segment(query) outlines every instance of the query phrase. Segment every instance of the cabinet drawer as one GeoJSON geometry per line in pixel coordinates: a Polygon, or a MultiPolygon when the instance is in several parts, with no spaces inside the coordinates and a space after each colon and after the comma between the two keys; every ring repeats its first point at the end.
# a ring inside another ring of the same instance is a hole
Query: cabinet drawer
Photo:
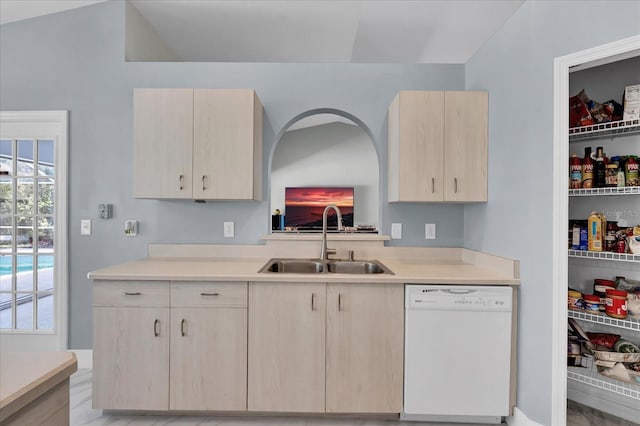
{"type": "Polygon", "coordinates": [[[93,306],[116,306],[149,307],[169,307],[169,281],[94,281],[93,292],[93,306]]]}
{"type": "Polygon", "coordinates": [[[247,283],[240,282],[236,283],[208,282],[196,282],[185,283],[173,282],[171,286],[171,307],[247,307],[247,283]]]}

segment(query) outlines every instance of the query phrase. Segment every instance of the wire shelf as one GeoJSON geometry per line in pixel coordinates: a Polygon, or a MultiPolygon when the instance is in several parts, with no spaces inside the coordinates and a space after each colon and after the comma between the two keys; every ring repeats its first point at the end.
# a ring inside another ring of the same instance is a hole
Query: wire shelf
{"type": "Polygon", "coordinates": [[[591,314],[584,311],[570,310],[568,312],[568,317],[576,319],[609,326],[640,332],[640,321],[632,320],[622,320],[613,318],[603,314],[601,315],[591,314]]]}
{"type": "Polygon", "coordinates": [[[591,358],[584,358],[586,364],[586,368],[576,367],[568,367],[567,374],[567,378],[571,380],[621,395],[636,400],[640,400],[640,384],[636,385],[613,379],[604,376],[598,373],[597,369],[591,358]]]}
{"type": "Polygon", "coordinates": [[[640,263],[640,255],[629,254],[609,252],[596,252],[580,250],[568,250],[568,257],[595,259],[613,261],[618,261],[640,263]]]}
{"type": "Polygon", "coordinates": [[[583,196],[593,196],[616,195],[633,195],[640,194],[640,186],[635,187],[616,187],[594,188],[570,189],[569,194],[570,197],[583,196]]]}
{"type": "Polygon", "coordinates": [[[584,126],[572,128],[569,129],[569,142],[573,142],[599,138],[608,137],[613,137],[623,135],[640,134],[640,119],[634,119],[630,120],[624,120],[612,122],[596,124],[588,126],[584,126]]]}

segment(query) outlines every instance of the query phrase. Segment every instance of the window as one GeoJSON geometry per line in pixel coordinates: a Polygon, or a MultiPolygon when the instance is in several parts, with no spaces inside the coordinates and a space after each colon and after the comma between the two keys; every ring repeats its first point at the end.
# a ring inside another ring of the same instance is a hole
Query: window
{"type": "Polygon", "coordinates": [[[67,281],[66,260],[66,174],[67,112],[0,112],[0,331],[3,336],[3,345],[13,349],[66,349],[66,305],[65,301],[67,281]],[[45,345],[20,342],[21,336],[47,335],[45,345]],[[7,334],[18,336],[12,344],[7,344],[7,334]]]}

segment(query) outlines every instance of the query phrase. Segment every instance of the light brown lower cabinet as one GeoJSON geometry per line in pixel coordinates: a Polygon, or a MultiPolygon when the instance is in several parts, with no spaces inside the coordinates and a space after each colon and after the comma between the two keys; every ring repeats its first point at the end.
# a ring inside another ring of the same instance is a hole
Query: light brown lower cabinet
{"type": "Polygon", "coordinates": [[[403,286],[395,284],[383,284],[249,283],[249,328],[248,411],[318,412],[345,413],[398,413],[402,411],[403,358],[403,286]]]}
{"type": "Polygon", "coordinates": [[[402,285],[392,284],[327,284],[326,411],[333,413],[398,413],[402,411],[403,393],[404,293],[402,285]]]}
{"type": "Polygon", "coordinates": [[[249,283],[249,316],[248,411],[287,412],[325,412],[325,297],[326,285],[314,283],[249,283]]]}

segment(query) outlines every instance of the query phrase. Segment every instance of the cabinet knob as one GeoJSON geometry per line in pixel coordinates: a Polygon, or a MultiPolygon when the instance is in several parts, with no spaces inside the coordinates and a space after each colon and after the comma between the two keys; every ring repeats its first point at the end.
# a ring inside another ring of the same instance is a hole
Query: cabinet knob
{"type": "Polygon", "coordinates": [[[206,190],[206,186],[205,184],[206,178],[205,180],[206,176],[204,174],[202,177],[202,190],[204,191],[206,190]]]}
{"type": "Polygon", "coordinates": [[[154,337],[158,337],[160,332],[159,329],[159,320],[157,319],[155,319],[154,324],[154,337]]]}
{"type": "Polygon", "coordinates": [[[454,178],[454,193],[457,193],[458,191],[458,182],[457,178],[454,178]]]}
{"type": "Polygon", "coordinates": [[[340,293],[338,295],[338,311],[341,311],[342,309],[342,297],[340,293]]]}
{"type": "Polygon", "coordinates": [[[432,177],[432,193],[435,193],[435,179],[436,178],[432,177]]]}
{"type": "Polygon", "coordinates": [[[311,295],[311,310],[314,311],[315,309],[315,295],[313,292],[311,295]]]}
{"type": "Polygon", "coordinates": [[[123,292],[123,295],[126,296],[137,296],[141,295],[141,292],[123,292]]]}
{"type": "Polygon", "coordinates": [[[219,293],[209,293],[203,292],[199,294],[202,296],[219,296],[219,293]]]}
{"type": "Polygon", "coordinates": [[[182,338],[183,337],[185,336],[185,331],[184,327],[186,320],[183,318],[181,321],[180,330],[182,338]]]}
{"type": "Polygon", "coordinates": [[[180,174],[179,177],[179,189],[182,190],[184,189],[184,184],[183,186],[184,179],[184,175],[180,174]]]}

